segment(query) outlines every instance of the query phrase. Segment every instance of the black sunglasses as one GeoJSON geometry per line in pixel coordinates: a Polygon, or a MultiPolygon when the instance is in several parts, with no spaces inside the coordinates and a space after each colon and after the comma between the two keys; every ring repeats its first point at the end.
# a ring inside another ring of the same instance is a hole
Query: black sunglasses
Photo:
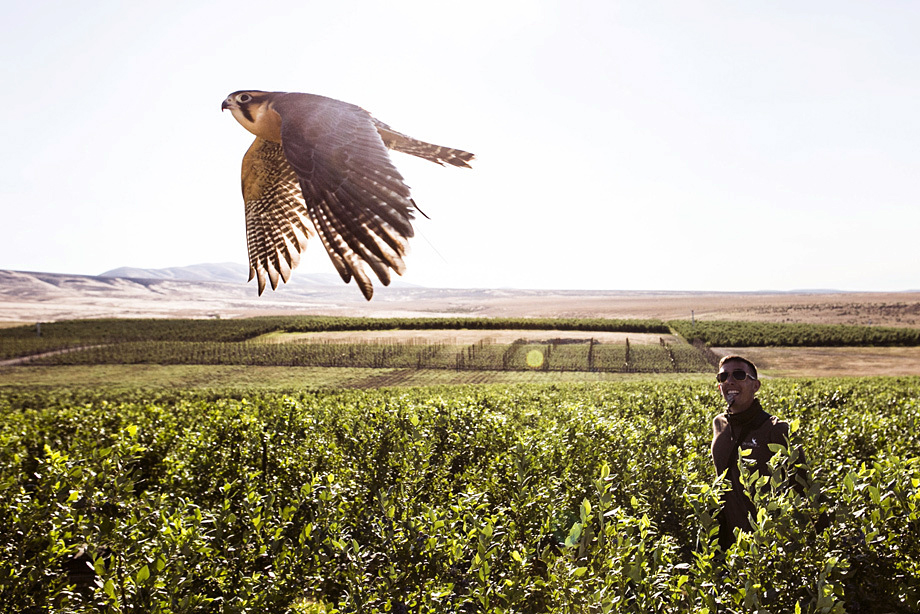
{"type": "Polygon", "coordinates": [[[718,382],[723,383],[727,381],[730,375],[735,381],[743,381],[747,378],[754,380],[758,379],[741,369],[736,369],[732,371],[723,371],[718,373],[716,377],[717,377],[718,382]]]}

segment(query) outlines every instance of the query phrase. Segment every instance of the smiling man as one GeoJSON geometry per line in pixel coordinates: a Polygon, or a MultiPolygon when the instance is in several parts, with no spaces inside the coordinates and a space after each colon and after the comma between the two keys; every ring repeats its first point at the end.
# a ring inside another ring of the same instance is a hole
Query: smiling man
{"type": "Polygon", "coordinates": [[[741,484],[738,464],[739,450],[751,450],[745,461],[751,463],[751,470],[758,470],[762,476],[770,473],[768,462],[773,455],[769,448],[770,443],[788,445],[789,423],[768,414],[755,396],[761,385],[757,375],[756,365],[741,356],[727,356],[721,359],[717,376],[718,388],[727,405],[725,411],[714,418],[713,425],[712,456],[716,470],[720,475],[727,471],[727,476],[731,483],[731,490],[726,493],[719,518],[720,522],[719,543],[725,550],[735,541],[734,529],[751,530],[747,514],[756,512],[753,504],[741,484]]]}

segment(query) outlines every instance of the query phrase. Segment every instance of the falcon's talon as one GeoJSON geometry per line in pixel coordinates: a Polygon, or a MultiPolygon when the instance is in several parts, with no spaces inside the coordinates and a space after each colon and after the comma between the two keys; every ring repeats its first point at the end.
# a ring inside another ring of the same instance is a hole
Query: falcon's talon
{"type": "Polygon", "coordinates": [[[276,289],[279,278],[286,283],[313,233],[318,234],[337,271],[347,284],[353,276],[365,297],[370,301],[374,289],[363,265],[370,267],[384,286],[390,283],[390,269],[402,275],[409,239],[414,233],[411,222],[414,209],[428,219],[411,198],[408,187],[388,156],[388,148],[439,163],[470,168],[472,153],[430,144],[397,132],[356,105],[317,95],[249,90],[235,92],[222,101],[221,110],[230,110],[239,123],[257,137],[243,158],[242,176],[251,280],[256,277],[260,295],[267,284],[276,289]]]}

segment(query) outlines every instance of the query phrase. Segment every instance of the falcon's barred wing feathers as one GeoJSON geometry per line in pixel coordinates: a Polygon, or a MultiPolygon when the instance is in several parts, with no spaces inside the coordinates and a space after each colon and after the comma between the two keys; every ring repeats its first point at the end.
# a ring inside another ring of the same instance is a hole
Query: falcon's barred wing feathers
{"type": "Polygon", "coordinates": [[[308,214],[296,174],[285,158],[281,145],[257,137],[244,156],[242,170],[242,185],[245,208],[247,242],[250,264],[249,280],[258,277],[258,291],[261,296],[268,280],[273,290],[277,287],[279,276],[284,282],[288,281],[292,269],[297,266],[308,239],[313,234],[307,220],[308,214]]]}

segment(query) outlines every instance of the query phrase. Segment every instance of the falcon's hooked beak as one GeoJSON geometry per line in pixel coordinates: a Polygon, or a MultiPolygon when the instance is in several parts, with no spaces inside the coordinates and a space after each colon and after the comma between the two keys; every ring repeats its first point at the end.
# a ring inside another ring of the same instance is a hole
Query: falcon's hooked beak
{"type": "Polygon", "coordinates": [[[237,106],[234,101],[233,101],[229,98],[223,101],[221,106],[221,110],[223,111],[229,109],[237,108],[237,106]]]}

